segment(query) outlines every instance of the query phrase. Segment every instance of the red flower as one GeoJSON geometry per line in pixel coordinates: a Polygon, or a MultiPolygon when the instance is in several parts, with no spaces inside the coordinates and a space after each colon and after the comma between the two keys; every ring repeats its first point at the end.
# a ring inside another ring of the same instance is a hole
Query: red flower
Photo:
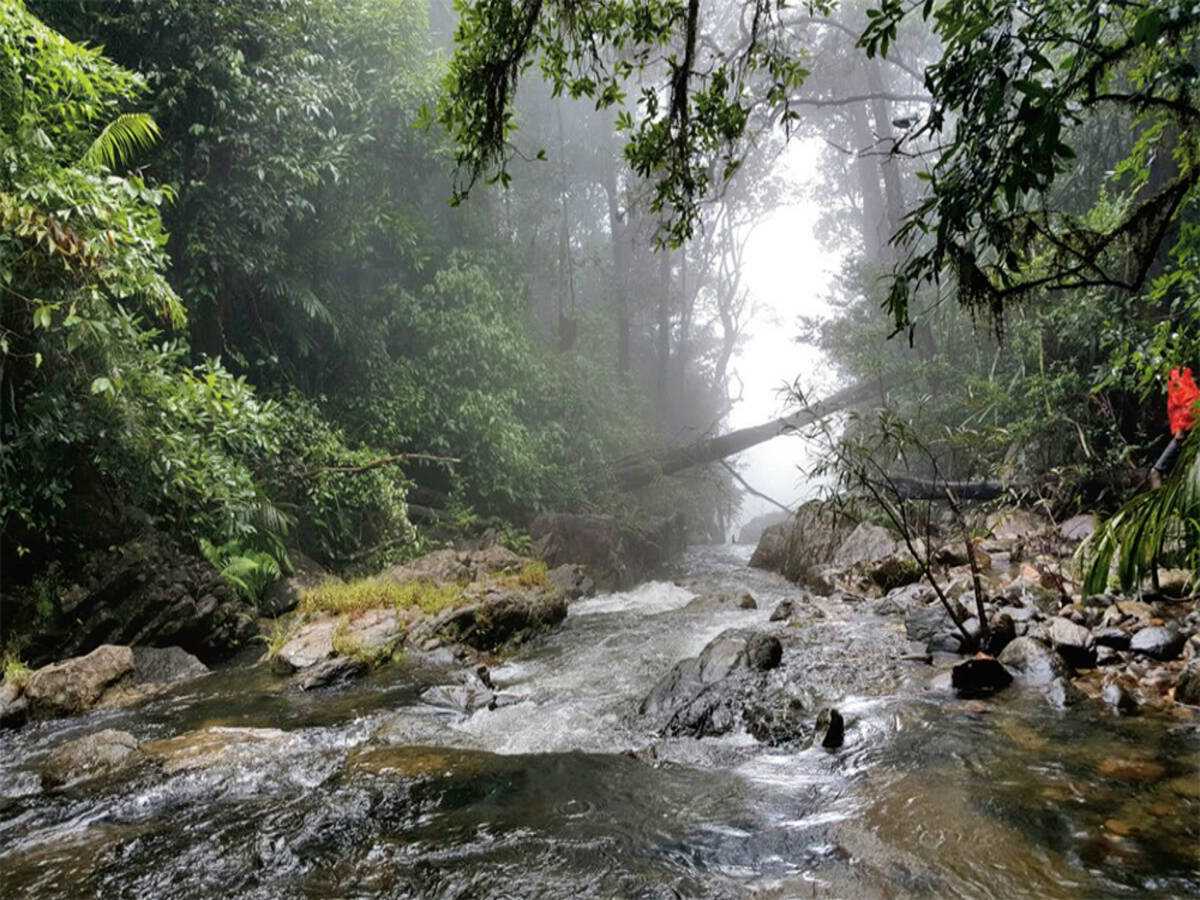
{"type": "Polygon", "coordinates": [[[1172,435],[1189,429],[1195,424],[1196,412],[1195,406],[1200,397],[1200,391],[1195,382],[1190,368],[1174,369],[1170,372],[1168,382],[1168,416],[1172,435]]]}

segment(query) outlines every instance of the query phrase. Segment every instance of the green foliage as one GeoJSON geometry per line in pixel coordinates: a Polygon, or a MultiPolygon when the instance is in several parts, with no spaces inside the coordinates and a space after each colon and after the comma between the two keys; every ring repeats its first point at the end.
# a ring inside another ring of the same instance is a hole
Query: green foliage
{"type": "MultiPolygon", "coordinates": [[[[781,26],[782,5],[765,0],[747,2],[736,51],[711,53],[712,44],[727,36],[728,23],[693,0],[654,0],[650,2],[556,2],[516,3],[509,0],[459,1],[454,53],[435,115],[451,137],[461,175],[452,200],[460,203],[480,177],[507,187],[516,120],[512,108],[520,79],[536,64],[555,95],[592,101],[597,110],[616,109],[616,127],[628,136],[623,153],[632,170],[654,186],[649,210],[665,215],[664,241],[676,247],[692,236],[700,215],[700,202],[715,184],[727,182],[739,168],[738,142],[746,135],[753,106],[764,101],[782,108],[785,122],[795,118],[787,100],[808,75],[781,26]]],[[[806,4],[810,12],[828,8],[828,3],[816,1],[806,4]]]]}
{"type": "Polygon", "coordinates": [[[268,553],[242,547],[236,540],[217,546],[206,539],[200,539],[200,550],[205,559],[219,571],[222,577],[247,599],[257,604],[268,587],[282,575],[279,562],[268,553]]]}
{"type": "Polygon", "coordinates": [[[17,655],[6,651],[3,657],[3,663],[0,669],[5,683],[20,688],[25,684],[32,673],[30,669],[17,655]]]}
{"type": "Polygon", "coordinates": [[[1108,518],[1080,548],[1078,553],[1084,572],[1084,594],[1101,594],[1109,588],[1110,578],[1124,591],[1138,590],[1146,578],[1154,574],[1159,565],[1175,564],[1194,573],[1200,572],[1200,429],[1193,429],[1186,441],[1174,469],[1159,488],[1139,493],[1108,518]]]}
{"type": "Polygon", "coordinates": [[[149,115],[142,113],[123,113],[108,124],[84,154],[82,163],[87,166],[105,166],[112,170],[132,160],[138,152],[152,147],[160,139],[160,131],[155,121],[149,115]]]}
{"type": "MultiPolygon", "coordinates": [[[[897,272],[888,303],[898,329],[909,326],[909,306],[917,287],[953,274],[961,303],[988,310],[998,321],[1007,303],[1036,291],[1100,287],[1139,291],[1170,223],[1198,189],[1198,160],[1195,50],[1200,39],[1200,9],[1178,3],[1170,14],[1158,0],[1113,4],[1099,0],[985,0],[976,3],[919,4],[942,44],[941,57],[925,71],[925,83],[933,98],[929,115],[910,141],[937,137],[944,146],[925,176],[930,193],[909,212],[895,240],[912,252],[897,272]],[[1087,123],[1111,116],[1123,116],[1133,125],[1126,134],[1126,160],[1115,168],[1123,194],[1120,214],[1101,225],[1058,204],[1051,189],[1080,154],[1079,140],[1087,123]],[[1176,170],[1152,184],[1151,168],[1176,170]]],[[[861,42],[868,52],[886,55],[902,20],[918,5],[885,0],[873,11],[861,42]]]]}
{"type": "Polygon", "coordinates": [[[297,541],[306,552],[325,563],[340,567],[377,568],[403,555],[415,537],[408,519],[405,498],[409,483],[397,465],[377,465],[382,455],[378,450],[350,445],[340,430],[328,422],[310,402],[293,395],[281,403],[271,431],[273,441],[270,455],[258,460],[265,491],[295,521],[297,541]]]}

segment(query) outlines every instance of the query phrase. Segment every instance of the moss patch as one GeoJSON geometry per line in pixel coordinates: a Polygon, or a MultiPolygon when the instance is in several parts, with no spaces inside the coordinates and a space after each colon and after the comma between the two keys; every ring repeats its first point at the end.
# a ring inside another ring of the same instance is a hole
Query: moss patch
{"type": "Polygon", "coordinates": [[[333,614],[353,613],[376,608],[416,609],[431,615],[462,604],[465,600],[463,588],[456,584],[436,584],[426,581],[398,583],[378,578],[366,578],[348,582],[328,581],[302,592],[299,609],[304,614],[328,613],[333,614]]]}

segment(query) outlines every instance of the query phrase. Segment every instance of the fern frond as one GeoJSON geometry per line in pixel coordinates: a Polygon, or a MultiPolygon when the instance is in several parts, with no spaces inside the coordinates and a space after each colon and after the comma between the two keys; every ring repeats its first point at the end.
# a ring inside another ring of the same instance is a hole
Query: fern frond
{"type": "Polygon", "coordinates": [[[157,124],[150,115],[143,113],[127,113],[120,115],[106,126],[83,155],[81,163],[87,166],[105,166],[111,170],[132,158],[137,152],[153,145],[161,136],[157,124]]]}

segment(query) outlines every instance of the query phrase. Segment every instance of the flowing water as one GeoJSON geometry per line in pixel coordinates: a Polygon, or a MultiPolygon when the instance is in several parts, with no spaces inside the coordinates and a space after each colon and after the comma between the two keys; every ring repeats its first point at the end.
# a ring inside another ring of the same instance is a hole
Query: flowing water
{"type": "Polygon", "coordinates": [[[424,704],[422,689],[455,680],[455,671],[415,658],[339,691],[296,694],[247,659],[134,709],[99,712],[0,734],[0,895],[42,897],[959,897],[1104,897],[1187,896],[1200,892],[1200,735],[1194,718],[1115,718],[1085,703],[1062,712],[1015,688],[989,701],[964,701],[928,688],[931,668],[898,659],[897,623],[828,601],[803,630],[813,644],[812,680],[847,716],[846,744],[840,751],[771,749],[745,737],[662,740],[647,732],[636,715],[637,704],[657,679],[726,628],[765,624],[773,603],[797,593],[784,580],[745,567],[748,547],[691,550],[682,575],[687,588],[663,581],[575,603],[562,627],[493,669],[495,682],[521,702],[464,716],[424,704]],[[150,741],[213,725],[280,729],[263,742],[231,748],[216,764],[163,775],[146,766],[54,793],[40,792],[36,771],[40,756],[62,741],[104,728],[119,728],[150,741]],[[692,601],[697,592],[749,589],[760,601],[757,612],[692,601]]]}

